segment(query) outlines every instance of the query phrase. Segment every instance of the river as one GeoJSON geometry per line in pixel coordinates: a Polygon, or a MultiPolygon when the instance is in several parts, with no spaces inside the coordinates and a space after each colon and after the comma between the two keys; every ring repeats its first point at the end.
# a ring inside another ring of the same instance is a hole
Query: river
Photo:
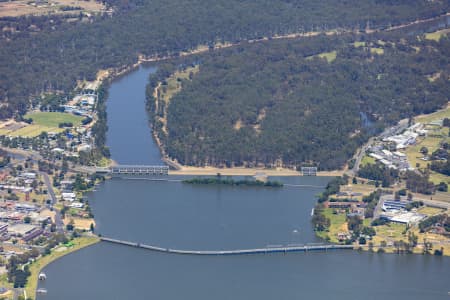
{"type": "MultiPolygon", "coordinates": [[[[49,291],[47,295],[39,295],[38,299],[64,300],[141,299],[381,299],[449,299],[450,283],[450,259],[446,257],[360,253],[347,250],[324,253],[299,253],[291,254],[218,257],[179,256],[101,242],[60,259],[46,267],[47,281],[38,283],[49,291]]],[[[106,236],[164,247],[207,250],[244,248],[317,242],[310,224],[310,214],[320,188],[285,187],[280,189],[203,186],[190,186],[177,181],[180,177],[170,177],[175,181],[159,182],[146,180],[110,179],[88,195],[97,223],[96,231],[106,236]]],[[[159,152],[151,137],[145,112],[145,85],[152,68],[141,68],[112,83],[109,91],[108,108],[108,142],[113,158],[121,164],[141,163],[160,164],[159,152]]],[[[278,178],[289,183],[322,186],[329,178],[320,177],[278,178]]]]}

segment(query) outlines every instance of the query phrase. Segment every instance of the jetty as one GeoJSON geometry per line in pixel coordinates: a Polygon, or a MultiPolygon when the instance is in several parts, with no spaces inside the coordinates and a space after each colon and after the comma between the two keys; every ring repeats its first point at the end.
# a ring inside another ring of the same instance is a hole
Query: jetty
{"type": "Polygon", "coordinates": [[[122,245],[145,249],[150,251],[174,254],[187,255],[212,256],[241,255],[269,254],[274,253],[281,253],[304,252],[316,251],[347,250],[354,249],[353,245],[322,244],[302,245],[293,245],[283,246],[279,245],[272,247],[228,250],[185,250],[181,249],[165,248],[133,242],[117,239],[105,237],[100,237],[101,241],[122,245]]]}

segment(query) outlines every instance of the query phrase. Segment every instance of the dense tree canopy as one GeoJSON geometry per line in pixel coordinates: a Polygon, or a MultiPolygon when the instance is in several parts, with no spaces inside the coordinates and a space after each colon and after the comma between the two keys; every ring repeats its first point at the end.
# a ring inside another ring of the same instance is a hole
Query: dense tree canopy
{"type": "Polygon", "coordinates": [[[200,71],[191,80],[186,80],[180,93],[173,97],[168,110],[167,133],[154,126],[167,153],[181,163],[191,165],[253,165],[257,164],[272,165],[281,160],[284,165],[295,166],[312,163],[323,169],[333,169],[341,167],[367,137],[386,125],[416,114],[432,112],[447,103],[450,90],[447,79],[450,73],[450,40],[444,38],[440,42],[420,40],[413,36],[408,40],[386,35],[382,36],[365,36],[366,41],[357,43],[354,36],[323,36],[295,41],[289,40],[275,40],[254,44],[247,44],[218,52],[213,52],[196,59],[200,64],[200,71]],[[438,72],[442,75],[434,81],[429,80],[429,76],[438,72]]]}
{"type": "Polygon", "coordinates": [[[28,105],[31,95],[57,91],[66,93],[74,87],[77,80],[84,79],[93,80],[99,69],[116,68],[130,65],[136,62],[139,54],[148,55],[164,55],[194,48],[200,44],[209,44],[219,41],[235,41],[295,32],[325,30],[336,28],[359,29],[378,28],[440,15],[447,11],[450,5],[449,1],[404,0],[350,0],[346,1],[332,0],[317,1],[313,0],[219,0],[211,1],[199,0],[187,1],[177,0],[127,1],[114,0],[106,2],[112,5],[121,7],[113,17],[105,16],[96,19],[92,22],[77,22],[70,24],[58,18],[43,18],[32,20],[28,17],[11,20],[0,20],[2,24],[8,24],[18,29],[4,32],[10,35],[2,39],[0,45],[0,101],[9,105],[1,105],[0,118],[10,117],[16,110],[23,114],[28,105]],[[29,26],[25,26],[30,22],[43,23],[38,32],[28,32],[29,26]],[[16,32],[13,37],[10,32],[16,32]]]}

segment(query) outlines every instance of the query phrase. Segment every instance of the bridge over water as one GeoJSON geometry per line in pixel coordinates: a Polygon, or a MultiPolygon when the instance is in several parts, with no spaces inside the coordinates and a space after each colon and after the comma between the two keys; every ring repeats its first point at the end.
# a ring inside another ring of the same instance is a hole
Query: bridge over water
{"type": "Polygon", "coordinates": [[[127,241],[105,237],[100,237],[102,241],[144,249],[152,251],[174,254],[195,255],[207,256],[244,255],[266,254],[275,253],[307,252],[312,251],[321,251],[353,249],[353,245],[337,245],[333,244],[327,245],[322,244],[291,246],[278,246],[262,248],[243,249],[225,250],[186,250],[169,248],[165,248],[149,245],[127,241]]]}
{"type": "Polygon", "coordinates": [[[107,168],[102,168],[96,167],[94,172],[99,173],[110,174],[114,176],[127,175],[152,175],[163,176],[168,175],[169,167],[165,165],[117,165],[107,168]]]}

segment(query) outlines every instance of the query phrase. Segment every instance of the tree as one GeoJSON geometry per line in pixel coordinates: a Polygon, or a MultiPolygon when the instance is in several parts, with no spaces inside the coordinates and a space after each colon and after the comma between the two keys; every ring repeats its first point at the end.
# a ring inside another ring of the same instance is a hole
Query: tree
{"type": "Polygon", "coordinates": [[[440,182],[437,186],[437,190],[443,192],[447,192],[448,190],[448,185],[444,182],[440,182]]]}
{"type": "Polygon", "coordinates": [[[74,229],[74,225],[73,221],[70,221],[66,226],[66,230],[71,231],[75,230],[74,229]]]}
{"type": "Polygon", "coordinates": [[[421,153],[426,156],[428,153],[428,148],[424,146],[423,145],[420,149],[420,153],[421,153]]]}
{"type": "Polygon", "coordinates": [[[412,201],[413,199],[413,194],[412,193],[408,193],[407,196],[408,201],[412,201]]]}
{"type": "Polygon", "coordinates": [[[26,218],[25,216],[23,220],[25,224],[30,224],[31,222],[31,218],[28,216],[26,216],[26,218]]]}

